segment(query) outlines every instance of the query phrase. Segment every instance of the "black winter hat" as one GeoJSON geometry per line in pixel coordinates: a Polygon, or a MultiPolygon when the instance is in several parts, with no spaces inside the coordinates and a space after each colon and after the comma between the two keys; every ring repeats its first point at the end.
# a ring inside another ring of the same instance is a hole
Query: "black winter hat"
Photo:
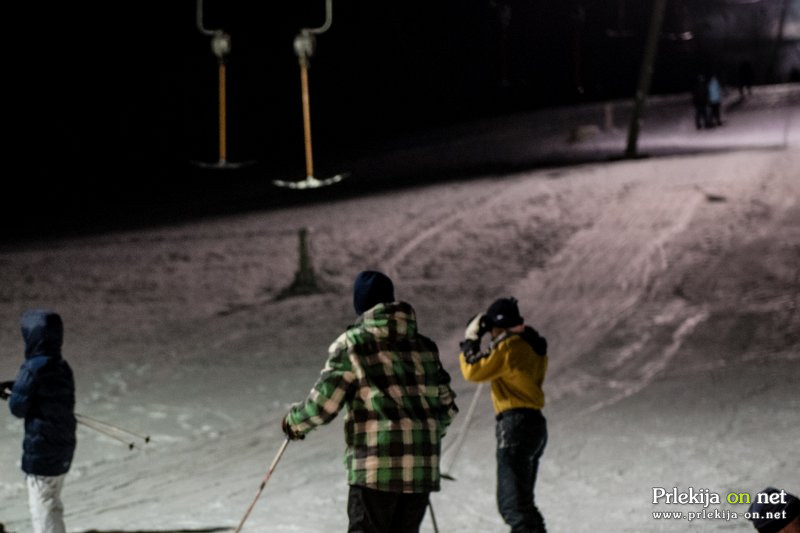
{"type": "Polygon", "coordinates": [[[353,301],[356,314],[360,315],[371,308],[380,303],[386,303],[394,301],[394,288],[391,279],[381,272],[373,271],[363,271],[355,278],[353,301]]]}
{"type": "MultiPolygon", "coordinates": [[[[785,492],[784,502],[770,503],[760,503],[756,494],[756,501],[750,505],[748,512],[754,515],[750,519],[759,533],[776,533],[788,525],[800,515],[800,501],[797,497],[785,492]],[[767,518],[768,513],[771,517],[779,516],[777,518],[767,518]],[[783,515],[785,510],[785,518],[783,515]]],[[[769,495],[782,492],[772,487],[768,487],[758,493],[769,495]]]]}
{"type": "Polygon", "coordinates": [[[520,315],[516,299],[512,297],[507,298],[500,298],[490,305],[486,314],[492,326],[500,328],[510,328],[522,324],[524,321],[520,315]]]}

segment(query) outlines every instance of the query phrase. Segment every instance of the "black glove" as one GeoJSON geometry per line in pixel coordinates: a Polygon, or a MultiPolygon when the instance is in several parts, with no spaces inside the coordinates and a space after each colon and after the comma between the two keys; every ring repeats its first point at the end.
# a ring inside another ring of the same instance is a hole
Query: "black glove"
{"type": "Polygon", "coordinates": [[[291,440],[301,440],[305,438],[305,435],[301,435],[294,432],[289,425],[286,417],[284,417],[281,424],[281,428],[284,434],[291,440]]]}
{"type": "Polygon", "coordinates": [[[476,340],[465,339],[459,343],[460,350],[466,357],[477,355],[480,351],[480,341],[476,340]]]}
{"type": "Polygon", "coordinates": [[[4,382],[0,382],[0,399],[6,399],[10,397],[11,389],[13,388],[15,381],[6,381],[4,382]]]}

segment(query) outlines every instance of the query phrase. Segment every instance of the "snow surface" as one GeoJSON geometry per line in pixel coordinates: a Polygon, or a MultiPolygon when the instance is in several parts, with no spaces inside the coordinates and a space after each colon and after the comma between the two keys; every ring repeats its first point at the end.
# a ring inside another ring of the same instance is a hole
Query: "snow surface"
{"type": "MultiPolygon", "coordinates": [[[[66,324],[65,355],[75,369],[79,412],[153,436],[151,443],[133,451],[84,427],[79,429],[77,454],[63,494],[69,531],[200,529],[237,526],[283,438],[278,423],[291,403],[304,399],[323,363],[328,345],[352,319],[351,281],[360,269],[379,268],[393,276],[399,297],[415,305],[422,332],[436,340],[453,379],[462,413],[445,439],[444,468],[457,478],[432,497],[440,531],[491,532],[507,530],[495,509],[494,419],[487,390],[483,387],[470,428],[462,427],[477,386],[463,381],[457,366],[457,346],[467,319],[499,296],[516,295],[524,315],[550,342],[551,365],[546,387],[550,439],[541,466],[536,498],[552,532],[752,531],[746,520],[654,520],[653,511],[701,511],[702,505],[653,505],[653,487],[706,489],[722,495],[722,503],[707,508],[743,513],[747,506],[723,501],[730,491],[754,493],[770,484],[800,495],[800,394],[800,113],[796,104],[783,112],[794,117],[781,134],[784,147],[577,166],[500,175],[164,227],[42,243],[0,251],[0,378],[12,379],[23,357],[17,319],[24,309],[43,305],[61,312],[66,324]],[[331,287],[328,293],[277,301],[274,297],[292,281],[297,262],[297,230],[309,227],[314,268],[331,287]]],[[[307,532],[346,530],[346,495],[341,420],[337,420],[287,449],[244,531],[307,532]]],[[[7,413],[0,415],[0,519],[10,531],[28,531],[27,498],[19,461],[22,424],[7,413]]],[[[684,116],[682,139],[723,144],[731,129],[695,133],[684,116]]],[[[653,146],[675,134],[667,131],[659,138],[643,139],[653,146]]],[[[427,517],[422,531],[433,531],[427,517]]]]}

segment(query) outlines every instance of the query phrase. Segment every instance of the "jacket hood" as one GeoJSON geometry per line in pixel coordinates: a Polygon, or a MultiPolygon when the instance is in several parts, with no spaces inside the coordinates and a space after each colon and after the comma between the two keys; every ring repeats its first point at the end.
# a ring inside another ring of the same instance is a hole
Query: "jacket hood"
{"type": "Polygon", "coordinates": [[[533,328],[529,326],[526,326],[520,335],[533,349],[539,356],[547,356],[547,340],[542,336],[533,328]]]}
{"type": "Polygon", "coordinates": [[[53,311],[36,309],[27,311],[21,317],[21,330],[25,345],[25,353],[26,359],[36,356],[43,355],[53,357],[60,357],[63,338],[63,325],[61,317],[53,311]]]}
{"type": "Polygon", "coordinates": [[[393,336],[398,334],[411,337],[417,334],[417,326],[415,312],[411,305],[405,302],[399,302],[381,303],[376,305],[363,313],[356,322],[355,326],[360,326],[379,337],[393,336]]]}

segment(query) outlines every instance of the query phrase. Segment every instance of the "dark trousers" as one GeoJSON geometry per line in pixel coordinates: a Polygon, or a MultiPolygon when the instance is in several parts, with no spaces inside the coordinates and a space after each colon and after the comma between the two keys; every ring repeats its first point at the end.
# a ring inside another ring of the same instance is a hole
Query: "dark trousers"
{"type": "Polygon", "coordinates": [[[695,123],[697,129],[701,129],[708,126],[708,112],[706,104],[695,104],[695,123]]]}
{"type": "Polygon", "coordinates": [[[379,491],[363,487],[350,485],[348,504],[349,527],[347,533],[418,533],[422,521],[426,511],[429,499],[429,493],[400,493],[379,491]]]}
{"type": "Polygon", "coordinates": [[[545,533],[544,519],[535,504],[534,489],[540,460],[547,442],[547,431],[546,420],[539,410],[529,409],[513,409],[500,414],[496,425],[497,447],[497,499],[499,511],[504,520],[511,528],[511,533],[545,533]]]}
{"type": "Polygon", "coordinates": [[[722,125],[720,110],[721,104],[718,102],[710,104],[709,124],[712,126],[718,126],[722,125]]]}

